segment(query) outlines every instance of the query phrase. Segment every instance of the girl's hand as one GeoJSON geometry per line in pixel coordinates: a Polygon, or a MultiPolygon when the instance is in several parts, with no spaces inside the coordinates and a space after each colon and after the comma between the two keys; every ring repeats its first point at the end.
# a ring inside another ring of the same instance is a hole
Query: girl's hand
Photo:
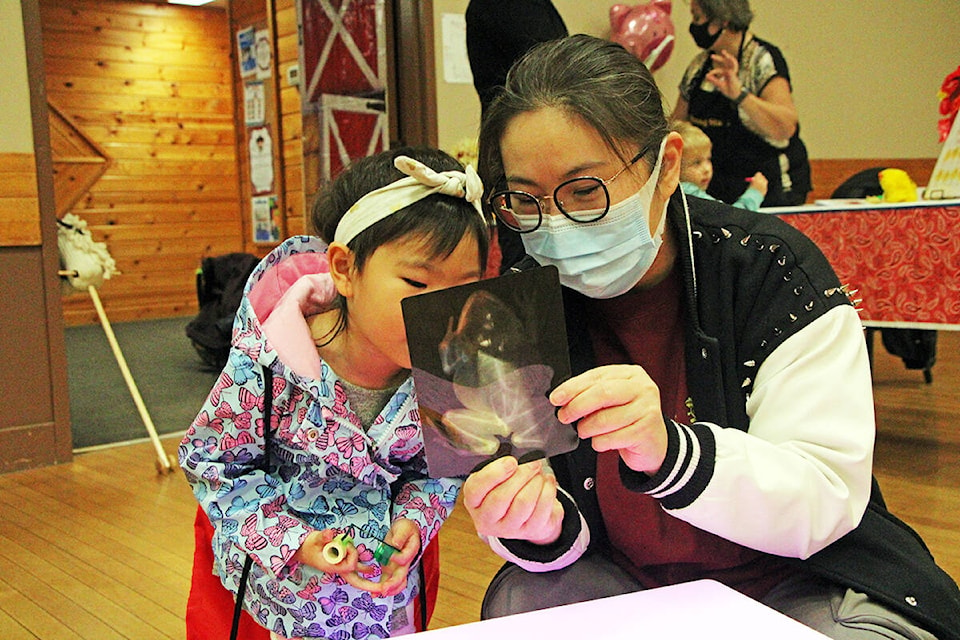
{"type": "Polygon", "coordinates": [[[761,172],[757,172],[750,180],[750,187],[758,191],[764,196],[767,194],[768,188],[768,180],[761,172]]]}
{"type": "Polygon", "coordinates": [[[333,530],[328,529],[310,532],[292,559],[308,565],[322,572],[341,576],[347,584],[376,595],[380,594],[380,585],[363,577],[374,572],[374,568],[368,565],[360,563],[358,551],[353,544],[347,544],[341,545],[342,552],[341,559],[334,563],[324,557],[324,549],[338,534],[333,530]]]}
{"type": "Polygon", "coordinates": [[[580,439],[592,438],[592,448],[598,451],[618,450],[622,459],[633,470],[650,474],[657,472],[666,457],[667,433],[661,409],[659,389],[642,367],[635,365],[610,365],[595,368],[569,379],[554,389],[550,396],[551,403],[558,407],[557,417],[564,425],[579,421],[577,428],[580,439]]]}
{"type": "Polygon", "coordinates": [[[549,467],[541,459],[520,465],[515,457],[506,456],[493,461],[469,476],[463,486],[464,504],[472,519],[477,532],[483,535],[503,538],[527,540],[536,544],[550,544],[560,536],[564,509],[557,498],[557,481],[549,467]]]}
{"type": "Polygon", "coordinates": [[[384,542],[399,550],[392,553],[386,565],[382,566],[382,573],[376,594],[382,597],[393,596],[402,591],[406,586],[410,565],[420,552],[421,539],[419,526],[413,521],[405,518],[398,518],[393,524],[384,542]]]}

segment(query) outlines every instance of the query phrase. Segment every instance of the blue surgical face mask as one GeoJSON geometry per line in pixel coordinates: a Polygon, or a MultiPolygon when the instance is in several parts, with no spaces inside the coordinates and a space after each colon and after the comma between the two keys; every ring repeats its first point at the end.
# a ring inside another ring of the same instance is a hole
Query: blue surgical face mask
{"type": "Polygon", "coordinates": [[[521,235],[526,252],[543,265],[557,266],[561,284],[571,288],[590,298],[602,299],[616,297],[632,289],[648,271],[660,249],[665,221],[666,201],[663,206],[658,227],[652,236],[650,230],[650,210],[661,167],[664,146],[662,142],[657,161],[649,179],[638,192],[611,207],[605,216],[596,222],[581,224],[560,215],[545,215],[539,229],[521,235]]]}

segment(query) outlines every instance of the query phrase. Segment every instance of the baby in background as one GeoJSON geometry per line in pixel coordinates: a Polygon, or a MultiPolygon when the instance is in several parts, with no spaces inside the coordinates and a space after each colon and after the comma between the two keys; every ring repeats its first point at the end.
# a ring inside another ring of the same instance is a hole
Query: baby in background
{"type": "MultiPolygon", "coordinates": [[[[707,199],[717,199],[706,193],[714,172],[711,158],[712,142],[703,130],[687,121],[675,121],[671,126],[672,130],[680,134],[684,142],[681,166],[681,188],[686,194],[707,199]]],[[[767,193],[768,181],[762,173],[756,172],[752,178],[748,178],[749,185],[744,192],[732,205],[754,211],[758,210],[767,193]]]]}

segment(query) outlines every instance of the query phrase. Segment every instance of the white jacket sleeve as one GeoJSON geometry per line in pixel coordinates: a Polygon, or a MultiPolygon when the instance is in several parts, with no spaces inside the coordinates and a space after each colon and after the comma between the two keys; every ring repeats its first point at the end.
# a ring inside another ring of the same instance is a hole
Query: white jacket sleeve
{"type": "MultiPolygon", "coordinates": [[[[714,473],[701,494],[687,506],[669,511],[677,518],[745,546],[780,556],[807,558],[857,527],[863,515],[870,495],[875,424],[870,370],[862,326],[854,308],[845,305],[830,311],[781,344],[759,367],[752,393],[745,404],[750,423],[748,432],[707,424],[715,439],[716,453],[714,473]]],[[[647,492],[660,498],[679,488],[676,482],[670,489],[663,486],[647,492]]]]}

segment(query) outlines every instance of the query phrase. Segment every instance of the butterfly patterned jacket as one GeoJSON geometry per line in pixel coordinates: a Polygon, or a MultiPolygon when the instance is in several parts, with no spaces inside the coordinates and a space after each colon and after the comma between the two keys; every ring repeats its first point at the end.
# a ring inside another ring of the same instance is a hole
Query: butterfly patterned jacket
{"type": "Polygon", "coordinates": [[[424,549],[454,507],[461,480],[427,478],[418,411],[411,377],[404,382],[367,430],[350,407],[338,376],[319,358],[305,318],[326,306],[335,294],[325,256],[326,245],[317,238],[302,236],[287,240],[264,259],[252,273],[235,321],[229,361],[179,448],[180,463],[195,494],[214,526],[214,571],[229,590],[236,593],[247,554],[254,560],[246,590],[245,607],[260,624],[285,637],[361,638],[388,635],[391,614],[404,608],[418,593],[418,572],[410,571],[406,590],[394,597],[380,599],[292,559],[306,536],[315,529],[335,529],[351,533],[364,562],[371,563],[377,539],[385,537],[394,519],[405,517],[418,523],[424,549]],[[264,424],[264,393],[272,394],[270,425],[264,424]],[[272,389],[264,389],[264,367],[273,371],[272,389]]]}

